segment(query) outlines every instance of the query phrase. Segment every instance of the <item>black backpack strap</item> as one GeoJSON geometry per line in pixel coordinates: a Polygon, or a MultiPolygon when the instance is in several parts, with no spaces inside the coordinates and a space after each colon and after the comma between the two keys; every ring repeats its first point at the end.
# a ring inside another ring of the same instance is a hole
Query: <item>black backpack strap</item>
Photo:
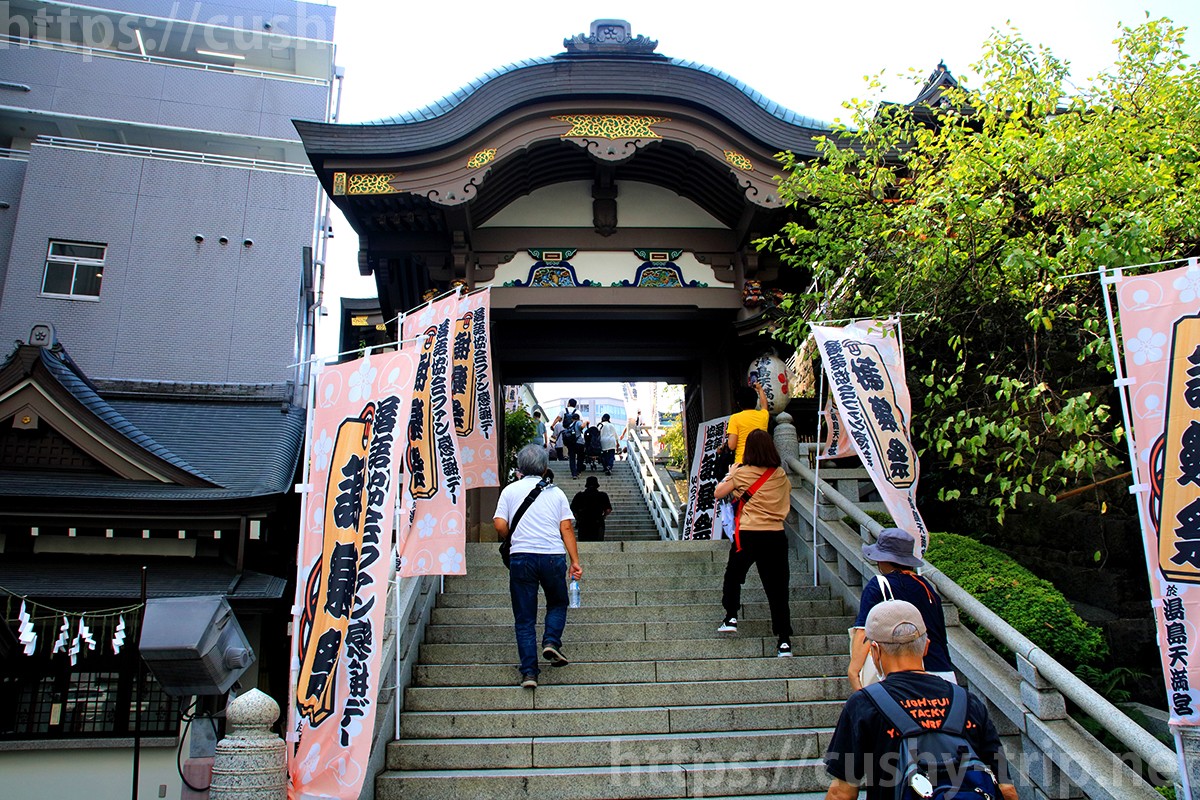
{"type": "Polygon", "coordinates": [[[915,721],[885,689],[883,683],[879,682],[863,688],[868,697],[876,707],[900,733],[903,738],[911,737],[925,730],[919,723],[915,721]]]}
{"type": "Polygon", "coordinates": [[[510,540],[519,521],[529,507],[545,488],[552,485],[549,480],[543,477],[535,486],[524,500],[515,513],[509,527],[509,538],[510,540]]]}
{"type": "Polygon", "coordinates": [[[969,701],[966,690],[957,684],[951,684],[952,692],[950,706],[940,730],[958,736],[962,736],[965,729],[969,701]]]}

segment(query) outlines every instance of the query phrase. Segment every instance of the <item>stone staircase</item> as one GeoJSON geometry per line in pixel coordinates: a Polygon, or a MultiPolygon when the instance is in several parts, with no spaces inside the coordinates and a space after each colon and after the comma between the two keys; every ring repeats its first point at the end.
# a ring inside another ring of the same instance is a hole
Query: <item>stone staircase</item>
{"type": "Polygon", "coordinates": [[[563,644],[570,666],[542,669],[537,690],[520,688],[506,574],[491,543],[468,544],[469,576],[447,578],[420,650],[412,686],[405,693],[400,739],[388,745],[387,768],[376,782],[377,798],[472,800],[476,798],[649,798],[822,797],[828,782],[820,760],[846,695],[846,627],[852,622],[840,600],[832,600],[828,589],[807,586],[802,564],[792,564],[793,659],[777,659],[765,598],[755,573],[747,579],[738,634],[716,634],[721,617],[720,585],[729,542],[607,541],[581,544],[584,608],[570,610],[563,644]]]}
{"type": "Polygon", "coordinates": [[[612,476],[604,475],[602,469],[587,470],[575,478],[571,478],[568,461],[552,461],[549,466],[554,473],[554,483],[563,490],[569,500],[585,488],[585,481],[588,476],[596,476],[600,484],[600,490],[608,494],[614,512],[606,519],[605,541],[639,540],[654,541],[659,538],[650,513],[637,485],[637,478],[628,460],[615,462],[612,476]]]}

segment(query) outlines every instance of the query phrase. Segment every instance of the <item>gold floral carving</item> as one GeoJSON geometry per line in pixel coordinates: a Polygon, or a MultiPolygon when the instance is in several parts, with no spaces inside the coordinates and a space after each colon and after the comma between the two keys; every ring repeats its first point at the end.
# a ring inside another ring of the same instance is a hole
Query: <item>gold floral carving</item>
{"type": "Polygon", "coordinates": [[[467,161],[466,166],[469,169],[477,169],[484,166],[494,160],[497,152],[496,148],[490,148],[478,152],[467,161]]]}
{"type": "Polygon", "coordinates": [[[336,196],[346,195],[346,172],[335,172],[333,176],[333,181],[332,194],[336,196]]]}
{"type": "Polygon", "coordinates": [[[391,185],[391,181],[398,176],[393,173],[366,173],[349,175],[347,179],[347,195],[372,195],[397,193],[400,191],[391,185]]]}
{"type": "Polygon", "coordinates": [[[610,139],[649,138],[662,139],[661,135],[652,130],[651,126],[658,123],[669,122],[671,118],[661,117],[626,115],[578,114],[555,116],[551,119],[572,124],[571,129],[562,135],[562,138],[591,137],[610,139]]]}
{"type": "Polygon", "coordinates": [[[752,163],[747,157],[736,151],[732,150],[725,150],[724,155],[727,162],[737,168],[744,171],[752,171],[754,167],[752,163]]]}

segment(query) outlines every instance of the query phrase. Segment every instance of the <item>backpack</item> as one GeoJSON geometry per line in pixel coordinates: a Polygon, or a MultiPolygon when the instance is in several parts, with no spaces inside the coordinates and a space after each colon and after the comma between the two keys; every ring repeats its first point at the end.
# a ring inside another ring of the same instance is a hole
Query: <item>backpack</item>
{"type": "Polygon", "coordinates": [[[562,416],[562,429],[563,440],[566,445],[572,446],[577,442],[580,429],[580,417],[578,413],[567,410],[562,416]]]}
{"type": "Polygon", "coordinates": [[[967,692],[963,687],[951,684],[952,692],[950,705],[940,728],[926,728],[911,717],[879,682],[863,688],[869,699],[901,735],[899,757],[896,771],[895,800],[918,800],[925,797],[934,800],[1000,800],[999,784],[991,769],[979,758],[964,734],[968,703],[967,692]]]}
{"type": "Polygon", "coordinates": [[[585,450],[590,453],[595,453],[597,454],[601,452],[601,432],[598,426],[591,426],[584,432],[584,438],[585,450]]]}

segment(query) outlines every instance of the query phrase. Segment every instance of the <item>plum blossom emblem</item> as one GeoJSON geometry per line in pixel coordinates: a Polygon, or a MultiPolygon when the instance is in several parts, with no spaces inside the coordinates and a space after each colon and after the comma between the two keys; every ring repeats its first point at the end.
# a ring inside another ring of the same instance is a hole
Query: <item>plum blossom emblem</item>
{"type": "Polygon", "coordinates": [[[418,531],[418,538],[426,538],[430,537],[434,534],[437,523],[437,519],[431,514],[427,513],[416,523],[418,531]]]}
{"type": "Polygon", "coordinates": [[[1200,267],[1193,264],[1187,268],[1184,274],[1173,281],[1172,286],[1179,291],[1179,301],[1186,303],[1194,302],[1200,295],[1200,267]]]}
{"type": "Polygon", "coordinates": [[[443,570],[448,573],[455,573],[461,571],[463,559],[463,553],[458,551],[453,546],[444,552],[438,555],[438,559],[443,570]]]}
{"type": "Polygon", "coordinates": [[[358,369],[350,375],[349,382],[350,387],[348,397],[351,402],[366,401],[371,399],[373,388],[373,384],[377,375],[377,369],[371,365],[369,357],[364,357],[358,369]]]}
{"type": "Polygon", "coordinates": [[[1148,362],[1157,362],[1163,358],[1163,347],[1167,340],[1166,334],[1161,332],[1154,332],[1151,328],[1147,327],[1139,330],[1136,337],[1128,341],[1127,349],[1132,355],[1134,363],[1140,366],[1148,362]]]}
{"type": "Polygon", "coordinates": [[[320,435],[314,442],[312,446],[312,451],[313,469],[317,471],[323,471],[328,469],[333,448],[333,441],[329,436],[326,430],[322,429],[320,435]]]}

